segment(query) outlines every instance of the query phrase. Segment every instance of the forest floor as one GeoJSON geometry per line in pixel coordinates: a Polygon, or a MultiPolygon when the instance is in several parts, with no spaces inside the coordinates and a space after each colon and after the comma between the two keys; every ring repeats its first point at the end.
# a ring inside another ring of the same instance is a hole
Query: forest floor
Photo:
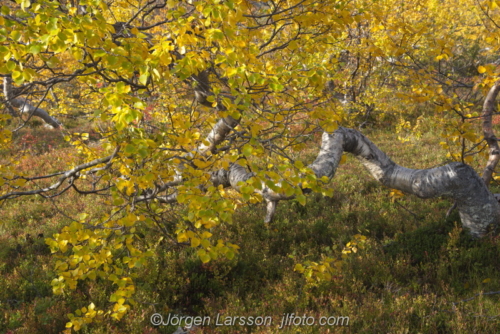
{"type": "MultiPolygon", "coordinates": [[[[81,329],[80,333],[174,333],[176,326],[154,326],[151,321],[152,314],[195,316],[209,317],[210,322],[198,327],[193,333],[493,333],[500,331],[500,237],[487,237],[479,241],[471,240],[462,229],[457,211],[446,217],[446,213],[453,203],[447,198],[421,199],[414,196],[395,194],[375,181],[354,158],[349,156],[328,186],[334,189],[333,198],[310,194],[305,207],[294,201],[280,203],[275,221],[271,224],[263,223],[264,205],[249,205],[238,210],[233,223],[214,228],[214,238],[229,240],[240,247],[239,254],[232,260],[222,259],[203,264],[192,248],[165,243],[144,270],[137,272],[137,303],[120,322],[102,321],[81,329]],[[296,264],[311,261],[319,262],[326,257],[340,258],[342,249],[357,234],[367,237],[363,248],[348,256],[330,281],[308,279],[294,270],[296,264]],[[217,326],[230,317],[273,319],[271,324],[239,326],[239,318],[234,324],[217,326]],[[345,324],[321,325],[320,321],[333,322],[341,319],[345,324]]],[[[97,280],[80,283],[75,290],[62,295],[54,295],[51,288],[56,260],[45,241],[83,211],[96,216],[108,210],[98,198],[69,192],[50,201],[34,196],[4,202],[0,209],[0,333],[59,333],[65,330],[68,314],[93,302],[97,305],[106,305],[111,282],[97,280]]],[[[393,129],[368,129],[362,131],[398,164],[411,168],[430,168],[446,163],[446,152],[439,143],[443,140],[429,122],[420,138],[410,137],[404,144],[397,140],[393,129]]],[[[29,157],[18,167],[36,174],[53,172],[70,159],[77,159],[72,147],[65,144],[58,133],[39,128],[24,130],[15,140],[29,157]]],[[[479,155],[472,164],[478,172],[485,159],[479,155]]],[[[316,151],[303,152],[307,162],[312,161],[316,151]]]]}

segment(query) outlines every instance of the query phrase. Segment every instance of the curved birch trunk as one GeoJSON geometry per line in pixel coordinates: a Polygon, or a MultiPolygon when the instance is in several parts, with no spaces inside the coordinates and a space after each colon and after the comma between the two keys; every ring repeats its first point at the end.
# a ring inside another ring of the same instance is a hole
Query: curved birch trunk
{"type": "Polygon", "coordinates": [[[311,166],[317,176],[325,176],[333,177],[343,151],[354,154],[368,170],[374,178],[387,187],[400,190],[407,193],[415,195],[421,198],[431,198],[441,196],[450,197],[456,201],[462,223],[473,237],[481,237],[486,234],[490,225],[496,226],[500,221],[500,205],[486,185],[471,166],[461,163],[455,162],[439,167],[421,170],[404,168],[393,162],[390,158],[363,135],[357,131],[352,129],[339,128],[332,134],[323,133],[322,152],[311,166]]]}
{"type": "MultiPolygon", "coordinates": [[[[494,102],[500,90],[500,80],[490,90],[485,100],[483,108],[483,132],[490,149],[490,156],[482,178],[468,165],[461,163],[452,163],[436,168],[419,170],[405,168],[396,164],[372,142],[358,131],[341,127],[331,134],[325,132],[322,137],[321,149],[315,161],[309,166],[318,178],[325,176],[331,179],[334,175],[344,152],[353,153],[368,170],[374,178],[389,188],[395,189],[424,198],[447,196],[454,200],[459,212],[463,226],[475,237],[481,237],[486,234],[490,225],[500,224],[500,205],[494,195],[489,191],[487,186],[491,180],[494,169],[500,159],[500,150],[497,139],[492,130],[492,114],[494,110],[494,102]]],[[[255,176],[241,165],[233,164],[229,169],[212,172],[211,177],[212,184],[239,189],[238,183],[255,176]]],[[[207,137],[209,145],[201,145],[197,152],[203,155],[209,152],[215,153],[216,148],[240,121],[227,116],[218,122],[207,137]]],[[[207,98],[212,95],[207,69],[191,78],[196,82],[195,97],[197,102],[208,107],[213,107],[207,98]]],[[[278,201],[294,198],[276,193],[263,184],[261,190],[257,190],[267,202],[266,222],[272,222],[278,201]]],[[[219,103],[215,108],[224,108],[219,103]]]]}
{"type": "MultiPolygon", "coordinates": [[[[456,201],[463,226],[468,229],[471,235],[478,238],[486,234],[490,225],[496,226],[500,221],[500,205],[479,176],[471,167],[465,164],[456,162],[444,166],[428,169],[409,169],[396,164],[372,142],[358,131],[340,127],[334,133],[323,133],[321,148],[316,160],[309,166],[314,172],[317,178],[325,176],[332,178],[335,174],[343,153],[348,152],[356,156],[376,180],[389,188],[395,189],[424,198],[430,198],[442,196],[448,196],[456,201]]],[[[234,164],[227,170],[222,170],[212,173],[212,181],[216,186],[221,185],[238,189],[238,182],[247,180],[254,175],[242,166],[234,164]]],[[[258,191],[267,202],[267,212],[265,221],[270,222],[275,212],[276,206],[278,201],[292,198],[274,192],[263,185],[263,189],[258,191]]]]}

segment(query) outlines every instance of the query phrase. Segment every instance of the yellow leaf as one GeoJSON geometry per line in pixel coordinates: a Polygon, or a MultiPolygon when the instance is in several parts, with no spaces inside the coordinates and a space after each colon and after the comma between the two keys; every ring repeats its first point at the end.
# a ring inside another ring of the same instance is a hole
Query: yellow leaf
{"type": "Polygon", "coordinates": [[[204,249],[200,249],[198,252],[200,259],[203,263],[206,263],[210,261],[210,256],[204,249]]]}
{"type": "Polygon", "coordinates": [[[296,264],[294,268],[294,271],[297,271],[301,273],[304,272],[305,269],[304,268],[302,264],[296,264]]]}
{"type": "Polygon", "coordinates": [[[478,67],[478,72],[481,74],[485,73],[487,69],[485,68],[487,67],[481,66],[478,67]]]}
{"type": "Polygon", "coordinates": [[[392,189],[390,193],[391,200],[393,203],[395,199],[398,199],[404,197],[404,193],[396,189],[392,189]]]}
{"type": "Polygon", "coordinates": [[[200,239],[195,237],[194,237],[192,238],[191,239],[191,247],[196,247],[200,245],[200,239]]]}
{"type": "Polygon", "coordinates": [[[237,72],[237,68],[231,68],[227,70],[227,77],[231,77],[235,75],[237,72]]]}
{"type": "Polygon", "coordinates": [[[211,237],[212,235],[210,232],[206,231],[204,231],[201,236],[202,236],[202,238],[206,239],[211,237]]]}
{"type": "Polygon", "coordinates": [[[181,243],[187,241],[188,238],[186,233],[180,233],[179,235],[178,233],[177,240],[177,241],[181,243]]]}

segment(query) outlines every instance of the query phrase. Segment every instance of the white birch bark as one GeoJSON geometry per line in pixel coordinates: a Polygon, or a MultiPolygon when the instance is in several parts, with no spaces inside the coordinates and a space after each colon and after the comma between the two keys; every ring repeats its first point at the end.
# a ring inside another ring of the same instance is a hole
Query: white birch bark
{"type": "MultiPolygon", "coordinates": [[[[476,172],[468,165],[456,162],[439,167],[428,169],[409,169],[396,164],[372,142],[358,131],[341,127],[334,132],[323,134],[320,152],[314,162],[309,166],[314,172],[317,178],[325,176],[332,178],[337,170],[342,155],[345,151],[356,156],[376,180],[389,188],[398,190],[424,198],[430,198],[442,196],[450,197],[456,201],[463,226],[467,229],[473,237],[481,237],[486,234],[490,225],[496,226],[500,221],[500,206],[496,199],[476,172]]],[[[247,180],[254,175],[245,168],[236,164],[231,166],[229,170],[222,170],[212,173],[212,182],[216,185],[230,186],[238,190],[238,182],[247,180]]],[[[267,202],[266,222],[271,222],[278,201],[292,198],[274,192],[263,185],[263,189],[258,191],[267,202]]]]}
{"type": "MultiPolygon", "coordinates": [[[[421,170],[404,168],[396,164],[389,158],[369,140],[356,130],[340,128],[332,134],[323,134],[323,146],[327,146],[326,150],[332,152],[330,156],[335,156],[335,162],[333,166],[337,167],[341,154],[337,153],[341,144],[344,151],[354,154],[368,170],[374,178],[389,188],[397,189],[407,193],[415,195],[421,198],[431,198],[441,196],[450,197],[456,201],[463,226],[475,237],[481,237],[486,234],[490,225],[496,227],[500,220],[500,206],[496,199],[478,174],[468,165],[456,162],[439,167],[421,170]]],[[[333,176],[331,169],[326,163],[316,160],[310,167],[333,176]]],[[[331,166],[334,158],[329,163],[331,166]]]]}

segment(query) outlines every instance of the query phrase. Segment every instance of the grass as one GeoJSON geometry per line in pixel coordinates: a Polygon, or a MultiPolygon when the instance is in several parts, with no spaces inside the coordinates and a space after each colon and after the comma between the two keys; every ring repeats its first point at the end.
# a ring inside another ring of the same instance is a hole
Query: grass
{"type": "MultiPolygon", "coordinates": [[[[311,194],[305,207],[294,201],[280,202],[275,223],[263,224],[263,205],[249,206],[238,211],[233,222],[213,230],[214,238],[228,240],[240,246],[240,255],[231,260],[218,260],[203,264],[193,250],[165,242],[161,244],[151,262],[137,273],[137,304],[121,322],[97,322],[83,329],[81,333],[173,333],[175,326],[153,326],[149,320],[153,313],[211,317],[212,325],[198,328],[195,333],[496,333],[500,325],[500,279],[498,273],[500,266],[500,239],[492,236],[479,241],[472,241],[462,229],[457,212],[446,218],[446,212],[452,203],[446,198],[424,200],[411,196],[391,200],[388,189],[375,182],[353,157],[349,157],[330,184],[335,190],[332,199],[311,194]],[[325,256],[338,257],[343,246],[357,233],[367,236],[366,247],[346,259],[342,270],[328,282],[309,282],[293,269],[295,264],[307,261],[319,261],[325,256]],[[315,318],[346,316],[350,317],[348,326],[289,326],[279,329],[282,315],[291,314],[315,318]],[[231,316],[273,316],[273,326],[214,326],[216,314],[231,316]]],[[[65,330],[67,314],[92,302],[99,306],[108,303],[106,292],[112,288],[109,282],[96,280],[79,284],[76,290],[61,296],[53,295],[50,283],[55,276],[53,269],[55,261],[44,241],[82,211],[97,216],[108,210],[96,198],[68,192],[53,202],[36,197],[28,197],[4,203],[0,210],[0,287],[0,333],[59,333],[65,330]]],[[[366,130],[366,135],[398,163],[406,167],[425,168],[443,164],[445,153],[439,145],[439,134],[429,123],[422,138],[404,144],[394,141],[395,135],[390,131],[366,130]]],[[[66,164],[72,148],[62,145],[38,150],[19,167],[28,170],[52,171],[58,168],[55,157],[61,157],[62,165],[66,164]]],[[[310,161],[315,152],[309,151],[304,154],[310,161]]],[[[145,239],[155,236],[145,230],[145,239]]]]}

